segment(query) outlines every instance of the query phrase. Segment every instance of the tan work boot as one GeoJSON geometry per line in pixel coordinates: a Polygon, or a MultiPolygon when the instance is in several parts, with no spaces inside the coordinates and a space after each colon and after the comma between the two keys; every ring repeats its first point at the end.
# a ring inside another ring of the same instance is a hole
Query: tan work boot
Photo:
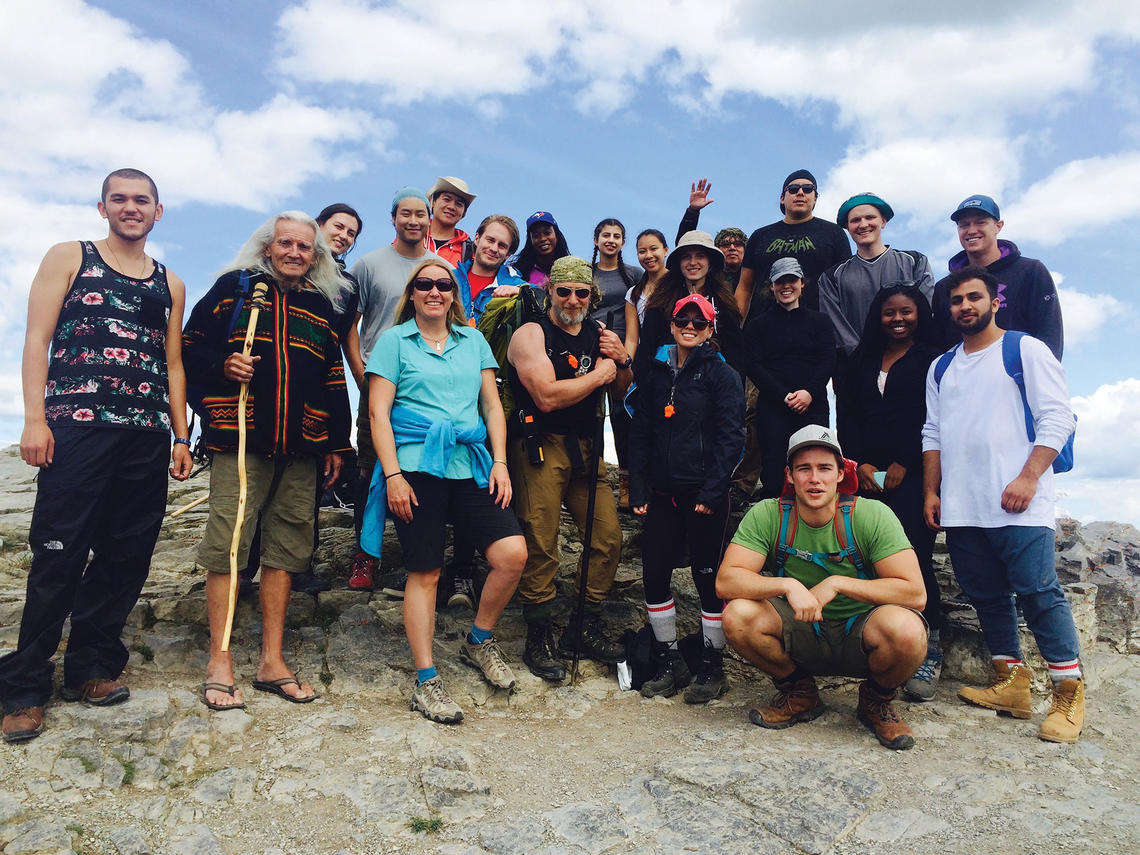
{"type": "Polygon", "coordinates": [[[1038,733],[1040,739],[1060,743],[1076,743],[1082,730],[1085,718],[1084,679],[1066,679],[1054,686],[1051,707],[1038,733]]]}
{"type": "Polygon", "coordinates": [[[958,691],[958,697],[966,702],[1010,715],[1016,718],[1027,719],[1031,717],[1030,676],[1029,669],[1023,664],[1014,665],[1011,669],[1005,660],[992,660],[996,678],[994,683],[985,688],[964,687],[958,691]]]}
{"type": "Polygon", "coordinates": [[[794,682],[772,679],[777,692],[768,705],[754,708],[749,711],[749,719],[756,725],[772,729],[782,729],[800,722],[812,721],[824,712],[824,707],[818,695],[818,689],[814,679],[810,676],[794,682]]]}

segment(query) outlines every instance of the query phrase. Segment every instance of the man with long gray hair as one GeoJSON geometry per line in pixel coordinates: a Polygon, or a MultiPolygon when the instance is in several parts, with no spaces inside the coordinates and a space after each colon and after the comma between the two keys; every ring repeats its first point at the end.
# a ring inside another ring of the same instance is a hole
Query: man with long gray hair
{"type": "Polygon", "coordinates": [[[341,454],[349,450],[349,405],[332,301],[340,289],[340,272],[316,223],[306,214],[289,210],[270,219],[256,231],[193,310],[183,335],[185,365],[190,382],[201,388],[209,419],[205,443],[212,455],[209,518],[196,560],[207,572],[206,594],[211,636],[210,657],[199,699],[212,710],[242,709],[244,702],[236,686],[230,652],[220,650],[228,603],[229,550],[237,512],[238,466],[238,401],[242,384],[248,384],[246,457],[247,499],[237,561],[245,567],[258,513],[262,521],[260,598],[263,624],[261,654],[252,687],[300,704],[315,699],[314,689],[291,672],[282,655],[284,620],[293,574],[308,570],[313,546],[313,485],[319,466],[330,484],[341,468],[341,454]],[[255,323],[256,334],[250,355],[242,353],[253,307],[253,289],[262,282],[269,286],[255,323]]]}

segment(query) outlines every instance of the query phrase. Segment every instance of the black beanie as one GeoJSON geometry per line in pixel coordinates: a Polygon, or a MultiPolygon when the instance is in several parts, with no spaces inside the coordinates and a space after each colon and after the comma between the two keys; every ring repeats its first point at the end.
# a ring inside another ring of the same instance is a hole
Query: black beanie
{"type": "MultiPolygon", "coordinates": [[[[781,196],[788,185],[797,179],[806,179],[811,181],[811,183],[815,184],[818,192],[818,182],[813,174],[808,169],[799,169],[789,174],[783,183],[781,192],[781,196]]],[[[785,207],[781,201],[780,206],[781,213],[785,213],[785,207]]]]}

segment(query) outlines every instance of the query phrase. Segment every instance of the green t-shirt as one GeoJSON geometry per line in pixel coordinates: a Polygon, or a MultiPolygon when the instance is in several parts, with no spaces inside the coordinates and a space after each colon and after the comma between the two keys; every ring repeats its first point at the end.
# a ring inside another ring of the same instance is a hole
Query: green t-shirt
{"type": "MultiPolygon", "coordinates": [[[[875,562],[912,547],[894,513],[882,502],[860,497],[853,510],[852,523],[855,539],[871,574],[875,562]]],[[[780,512],[777,499],[767,499],[752,507],[742,520],[732,542],[767,557],[765,570],[774,572],[779,533],[780,512]]],[[[784,570],[786,575],[800,582],[809,589],[830,575],[857,576],[855,565],[847,560],[840,562],[822,558],[829,571],[810,561],[789,554],[784,570]]],[[[806,552],[819,553],[838,553],[840,546],[831,520],[819,528],[808,525],[800,519],[791,546],[806,552]]],[[[822,609],[824,619],[846,619],[870,610],[875,606],[839,594],[822,609]]]]}

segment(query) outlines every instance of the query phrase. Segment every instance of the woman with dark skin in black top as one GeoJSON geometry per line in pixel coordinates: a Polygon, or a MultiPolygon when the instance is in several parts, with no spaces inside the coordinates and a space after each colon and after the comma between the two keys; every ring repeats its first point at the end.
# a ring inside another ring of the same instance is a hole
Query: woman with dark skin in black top
{"type": "Polygon", "coordinates": [[[923,613],[930,628],[927,658],[905,687],[906,694],[914,700],[930,700],[940,672],[941,656],[939,644],[940,594],[931,563],[935,534],[923,521],[923,502],[921,432],[926,417],[925,394],[929,364],[939,355],[930,304],[914,286],[893,285],[881,290],[872,302],[858,348],[854,351],[849,368],[849,398],[839,415],[838,428],[845,452],[857,462],[860,494],[885,502],[897,516],[916,553],[926,586],[927,604],[923,613]]]}
{"type": "Polygon", "coordinates": [[[758,389],[756,424],[762,462],[760,498],[778,497],[783,487],[788,440],[792,433],[809,424],[828,425],[830,416],[826,387],[834,366],[835,355],[834,334],[827,318],[820,313],[800,306],[804,285],[802,270],[794,258],[781,258],[772,265],[774,304],[746,325],[743,336],[748,345],[746,373],[758,389]]]}

